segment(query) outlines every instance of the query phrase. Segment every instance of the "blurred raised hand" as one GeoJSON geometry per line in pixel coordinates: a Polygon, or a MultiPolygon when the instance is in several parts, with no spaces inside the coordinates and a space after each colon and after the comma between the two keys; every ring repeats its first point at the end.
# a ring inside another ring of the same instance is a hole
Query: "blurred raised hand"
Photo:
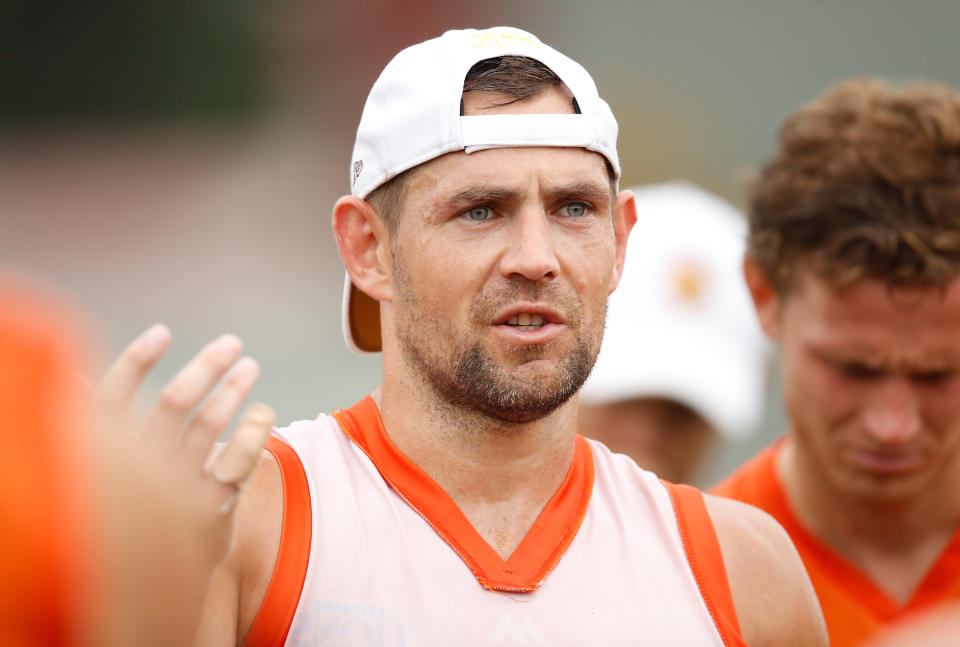
{"type": "Polygon", "coordinates": [[[240,417],[236,430],[224,447],[215,443],[241,408],[259,376],[259,366],[252,358],[242,356],[242,343],[235,335],[224,335],[209,343],[167,383],[143,420],[134,420],[132,402],[144,379],[171,343],[170,330],[158,323],[135,339],[108,369],[96,391],[96,426],[101,432],[106,505],[105,550],[105,621],[94,631],[93,644],[186,645],[192,642],[211,575],[230,550],[234,525],[234,509],[244,484],[255,468],[274,421],[274,412],[264,404],[250,405],[240,417]]]}

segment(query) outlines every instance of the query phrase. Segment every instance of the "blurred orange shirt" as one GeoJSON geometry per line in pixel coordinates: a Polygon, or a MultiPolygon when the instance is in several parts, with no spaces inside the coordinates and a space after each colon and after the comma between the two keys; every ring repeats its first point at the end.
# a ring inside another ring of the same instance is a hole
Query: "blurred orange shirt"
{"type": "Polygon", "coordinates": [[[83,477],[83,452],[90,446],[84,441],[85,421],[77,396],[78,353],[73,339],[74,323],[67,310],[28,290],[15,287],[0,276],[0,490],[0,646],[17,647],[24,645],[74,645],[84,613],[81,603],[86,598],[85,556],[90,554],[87,543],[87,479],[83,477]]]}
{"type": "Polygon", "coordinates": [[[780,523],[791,537],[804,563],[820,601],[825,618],[831,645],[835,647],[852,647],[879,633],[881,629],[914,613],[950,599],[960,598],[960,528],[906,604],[901,605],[884,592],[862,571],[805,529],[794,515],[776,472],[776,461],[782,442],[778,442],[764,450],[715,487],[710,493],[746,502],[766,511],[780,523]]]}

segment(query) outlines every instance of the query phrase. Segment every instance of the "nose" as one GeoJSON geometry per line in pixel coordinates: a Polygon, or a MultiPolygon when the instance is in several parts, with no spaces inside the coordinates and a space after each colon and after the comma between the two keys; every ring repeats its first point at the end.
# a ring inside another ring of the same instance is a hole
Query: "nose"
{"type": "Polygon", "coordinates": [[[888,377],[878,388],[864,415],[864,424],[869,435],[879,444],[890,445],[898,445],[907,442],[920,432],[922,424],[918,400],[908,379],[896,377],[888,377]]]}
{"type": "Polygon", "coordinates": [[[522,277],[532,281],[555,278],[559,270],[559,263],[556,253],[554,236],[547,213],[541,209],[532,208],[516,213],[510,233],[511,238],[501,258],[500,267],[501,272],[506,278],[522,277]]]}

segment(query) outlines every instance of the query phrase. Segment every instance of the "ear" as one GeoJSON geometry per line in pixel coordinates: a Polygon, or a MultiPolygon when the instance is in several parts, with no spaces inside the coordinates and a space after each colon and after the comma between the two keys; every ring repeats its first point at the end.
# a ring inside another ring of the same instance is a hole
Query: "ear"
{"type": "Polygon", "coordinates": [[[634,195],[632,191],[627,190],[618,194],[614,207],[615,260],[615,264],[611,278],[608,293],[612,293],[618,284],[623,271],[628,238],[630,232],[637,220],[636,208],[634,195]]]}
{"type": "Polygon", "coordinates": [[[781,301],[766,276],[755,262],[749,256],[744,259],[743,266],[744,277],[753,302],[759,323],[765,334],[772,340],[778,340],[781,332],[781,301]]]}
{"type": "Polygon", "coordinates": [[[389,246],[385,224],[373,207],[363,199],[348,195],[339,199],[333,208],[333,228],[342,260],[355,286],[378,301],[388,300],[392,299],[392,288],[389,246]]]}

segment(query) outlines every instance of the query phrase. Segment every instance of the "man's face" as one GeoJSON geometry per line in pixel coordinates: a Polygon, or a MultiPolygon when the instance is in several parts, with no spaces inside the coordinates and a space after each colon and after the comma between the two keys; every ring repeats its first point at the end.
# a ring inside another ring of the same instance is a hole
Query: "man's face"
{"type": "MultiPolygon", "coordinates": [[[[444,401],[503,421],[524,422],[543,417],[565,402],[583,384],[598,352],[603,330],[606,299],[618,279],[616,263],[631,224],[625,216],[612,217],[613,196],[602,156],[578,148],[507,148],[446,155],[421,166],[408,183],[400,221],[390,243],[394,272],[394,296],[384,309],[385,332],[392,329],[403,357],[444,401]]],[[[569,96],[552,89],[546,95],[500,110],[506,112],[571,112],[569,96]]],[[[466,114],[484,112],[471,107],[465,95],[466,114]]]]}
{"type": "Polygon", "coordinates": [[[875,503],[905,501],[941,486],[954,487],[960,464],[960,281],[954,281],[944,290],[916,287],[890,289],[880,281],[864,279],[841,291],[808,271],[780,304],[777,335],[782,341],[785,401],[793,429],[800,469],[813,471],[808,476],[822,480],[840,494],[875,503]]]}

